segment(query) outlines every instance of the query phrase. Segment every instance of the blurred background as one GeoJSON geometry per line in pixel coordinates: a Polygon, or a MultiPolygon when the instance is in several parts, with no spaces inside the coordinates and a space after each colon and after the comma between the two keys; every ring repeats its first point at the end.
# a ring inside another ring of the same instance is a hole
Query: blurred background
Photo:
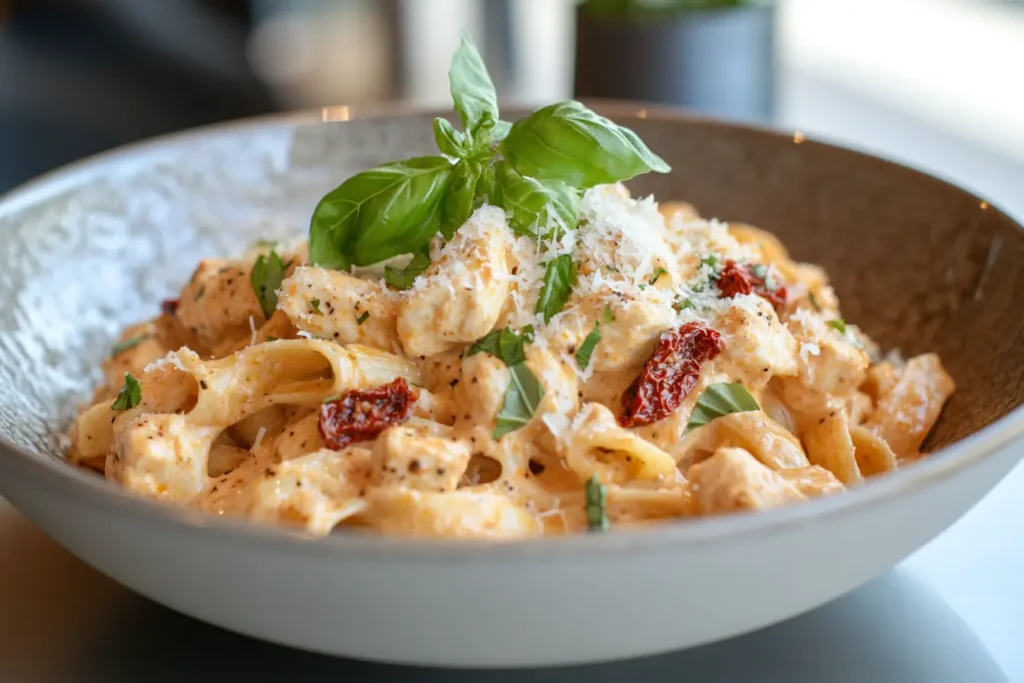
{"type": "Polygon", "coordinates": [[[536,103],[576,96],[626,98],[683,105],[702,113],[794,129],[917,164],[998,199],[1020,216],[1024,207],[1016,198],[1024,184],[1024,0],[585,0],[85,0],[0,0],[0,191],[78,158],[132,141],[201,124],[276,111],[393,100],[448,107],[447,64],[463,30],[479,44],[503,100],[536,103]]]}

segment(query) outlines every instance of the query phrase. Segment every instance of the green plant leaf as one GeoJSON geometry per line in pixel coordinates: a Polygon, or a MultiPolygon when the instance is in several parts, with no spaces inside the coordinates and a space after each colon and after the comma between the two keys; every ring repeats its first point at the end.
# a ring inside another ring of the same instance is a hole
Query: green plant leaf
{"type": "Polygon", "coordinates": [[[576,283],[577,267],[570,254],[563,254],[553,259],[547,263],[542,289],[537,303],[536,312],[542,313],[546,324],[563,309],[576,283]]]}
{"type": "Polygon", "coordinates": [[[120,411],[129,410],[139,405],[142,397],[142,391],[141,386],[137,379],[129,373],[126,372],[124,376],[124,384],[111,406],[111,410],[120,411]]]}
{"type": "Polygon", "coordinates": [[[521,333],[511,328],[504,328],[493,331],[470,346],[464,356],[470,356],[483,352],[487,353],[501,360],[508,366],[525,362],[524,344],[532,340],[533,330],[531,326],[527,326],[521,333]]]}
{"type": "Polygon", "coordinates": [[[478,50],[469,38],[464,35],[461,40],[460,46],[454,54],[449,72],[450,89],[456,111],[469,137],[474,140],[481,129],[491,129],[499,119],[496,91],[478,50]]]}
{"type": "Polygon", "coordinates": [[[598,321],[592,330],[584,340],[578,349],[575,355],[578,366],[582,370],[586,370],[589,365],[591,357],[595,348],[601,337],[600,332],[600,324],[598,321]]]}
{"type": "Polygon", "coordinates": [[[649,150],[635,133],[597,114],[579,102],[567,101],[549,105],[514,123],[500,147],[507,161],[522,175],[542,180],[557,180],[576,188],[589,188],[597,185],[623,181],[650,171],[667,172],[671,169],[662,159],[649,150]]]}
{"type": "Polygon", "coordinates": [[[482,172],[482,167],[480,163],[472,160],[462,160],[454,167],[443,202],[443,209],[440,230],[446,240],[450,239],[472,214],[475,208],[476,188],[482,172]]]}
{"type": "Polygon", "coordinates": [[[709,385],[701,394],[692,412],[685,431],[689,431],[693,429],[704,425],[719,417],[734,413],[760,410],[760,406],[740,382],[732,383],[717,383],[709,385]]]}
{"type": "Polygon", "coordinates": [[[585,501],[588,530],[592,532],[604,532],[609,530],[610,524],[606,511],[607,497],[607,487],[602,485],[596,472],[587,481],[585,485],[585,501]]]}
{"type": "Polygon", "coordinates": [[[524,426],[530,422],[544,396],[544,389],[532,372],[523,361],[508,367],[510,378],[510,382],[503,399],[503,403],[497,417],[496,425],[492,435],[495,440],[499,439],[503,436],[524,426]]]}
{"type": "Polygon", "coordinates": [[[498,162],[495,169],[498,192],[497,200],[504,209],[511,214],[510,224],[516,234],[547,237],[567,229],[575,229],[579,223],[580,207],[580,197],[578,191],[559,181],[541,181],[519,174],[506,163],[498,162]]]}
{"type": "Polygon", "coordinates": [[[110,353],[111,358],[115,357],[120,354],[137,346],[143,342],[148,340],[154,338],[154,334],[144,334],[122,340],[112,345],[110,353]]]}
{"type": "Polygon", "coordinates": [[[385,165],[352,176],[320,201],[314,212],[310,228],[309,254],[312,265],[346,271],[353,264],[361,266],[371,265],[395,256],[420,251],[440,227],[442,203],[452,170],[452,163],[443,156],[416,157],[385,165]]]}
{"type": "Polygon", "coordinates": [[[441,152],[450,156],[462,158],[468,154],[465,143],[465,137],[463,133],[455,129],[450,122],[443,118],[438,117],[434,119],[434,137],[436,145],[441,152]]]}
{"type": "Polygon", "coordinates": [[[391,266],[386,266],[384,276],[386,282],[397,289],[404,290],[411,287],[416,277],[423,273],[431,264],[429,253],[427,251],[423,251],[414,256],[404,269],[395,268],[391,266]]]}
{"type": "Polygon", "coordinates": [[[260,254],[254,262],[250,275],[250,281],[265,316],[268,320],[272,316],[277,307],[278,301],[278,290],[281,286],[287,266],[277,252],[272,248],[268,254],[260,254]]]}

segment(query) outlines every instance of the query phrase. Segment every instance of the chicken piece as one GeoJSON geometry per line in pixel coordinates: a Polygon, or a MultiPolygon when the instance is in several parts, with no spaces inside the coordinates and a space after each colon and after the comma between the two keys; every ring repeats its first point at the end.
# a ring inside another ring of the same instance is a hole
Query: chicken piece
{"type": "Polygon", "coordinates": [[[372,470],[374,483],[379,486],[400,486],[425,491],[454,491],[467,467],[471,453],[467,445],[440,432],[439,428],[411,422],[388,428],[379,435],[373,447],[372,470]]]}
{"type": "Polygon", "coordinates": [[[852,324],[845,333],[835,328],[842,326],[834,322],[831,327],[823,316],[808,310],[802,310],[787,319],[787,325],[798,346],[796,375],[801,385],[817,392],[844,396],[854,390],[863,382],[869,363],[868,354],[858,346],[852,324]]]}
{"type": "Polygon", "coordinates": [[[428,357],[482,337],[493,328],[509,295],[510,279],[509,255],[511,234],[503,210],[492,206],[484,206],[477,210],[441,250],[439,258],[417,279],[398,307],[397,332],[407,355],[428,357]]]}
{"type": "Polygon", "coordinates": [[[344,344],[357,343],[388,351],[397,351],[396,310],[395,295],[387,290],[379,281],[363,279],[342,272],[319,268],[298,268],[282,284],[278,306],[299,329],[321,338],[344,344]]]}
{"type": "Polygon", "coordinates": [[[787,376],[797,374],[797,344],[793,337],[780,321],[770,303],[755,294],[738,296],[733,299],[733,304],[714,326],[722,336],[722,352],[713,362],[714,372],[724,374],[743,383],[750,391],[759,392],[773,376],[787,376]]]}
{"type": "Polygon", "coordinates": [[[129,424],[117,434],[105,468],[107,478],[118,482],[129,490],[147,497],[171,502],[188,503],[204,488],[207,478],[208,457],[212,444],[222,430],[217,427],[200,427],[189,423],[185,416],[172,414],[144,414],[129,424]]]}
{"type": "Polygon", "coordinates": [[[358,445],[339,451],[323,449],[266,468],[264,477],[255,484],[252,498],[250,515],[254,520],[272,523],[280,523],[297,525],[316,535],[327,535],[340,522],[365,509],[368,505],[360,495],[368,481],[370,449],[358,445]]]}
{"type": "Polygon", "coordinates": [[[251,338],[253,326],[260,326],[265,318],[255,291],[250,280],[252,262],[209,259],[200,262],[191,279],[181,292],[176,315],[185,327],[207,348],[225,347],[229,350],[238,340],[251,338]]]}
{"type": "Polygon", "coordinates": [[[691,467],[688,473],[698,510],[704,514],[759,510],[764,510],[806,500],[798,486],[764,465],[746,450],[739,448],[719,448],[712,457],[691,467]]]}

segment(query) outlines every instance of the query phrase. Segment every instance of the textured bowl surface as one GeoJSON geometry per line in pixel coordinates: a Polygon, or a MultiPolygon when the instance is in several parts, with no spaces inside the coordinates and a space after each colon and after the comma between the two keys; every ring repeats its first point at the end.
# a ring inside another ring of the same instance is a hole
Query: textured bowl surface
{"type": "Polygon", "coordinates": [[[62,463],[62,432],[99,377],[97,368],[121,326],[154,314],[161,299],[176,292],[200,258],[239,251],[256,240],[303,233],[318,197],[348,175],[382,162],[432,152],[431,115],[381,111],[326,110],[324,118],[344,112],[350,121],[322,123],[320,113],[227,125],[176,135],[89,160],[29,184],[0,201],[0,493],[86,561],[137,591],[201,619],[259,637],[315,650],[395,662],[459,665],[531,665],[608,660],[694,645],[764,626],[812,608],[861,584],[909,554],[959,517],[1010,469],[1020,454],[1013,442],[1024,432],[1024,241],[1022,228],[978,197],[908,168],[825,144],[620,104],[596,107],[635,131],[675,169],[670,175],[642,177],[631,189],[694,203],[703,215],[750,223],[777,233],[796,258],[825,266],[841,299],[844,315],[884,345],[909,355],[934,349],[957,381],[957,390],[927,444],[935,452],[927,460],[841,496],[767,513],[682,522],[639,532],[532,541],[507,545],[412,541],[340,535],[317,542],[302,535],[204,516],[134,499],[99,479],[62,463]]]}

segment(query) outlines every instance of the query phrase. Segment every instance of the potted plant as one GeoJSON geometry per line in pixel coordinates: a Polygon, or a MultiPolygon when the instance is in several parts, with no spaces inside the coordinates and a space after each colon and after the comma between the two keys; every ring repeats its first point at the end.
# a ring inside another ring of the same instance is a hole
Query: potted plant
{"type": "Polygon", "coordinates": [[[755,0],[587,0],[577,6],[577,29],[575,93],[578,98],[607,98],[669,103],[727,118],[766,121],[774,115],[774,4],[755,0]]]}

